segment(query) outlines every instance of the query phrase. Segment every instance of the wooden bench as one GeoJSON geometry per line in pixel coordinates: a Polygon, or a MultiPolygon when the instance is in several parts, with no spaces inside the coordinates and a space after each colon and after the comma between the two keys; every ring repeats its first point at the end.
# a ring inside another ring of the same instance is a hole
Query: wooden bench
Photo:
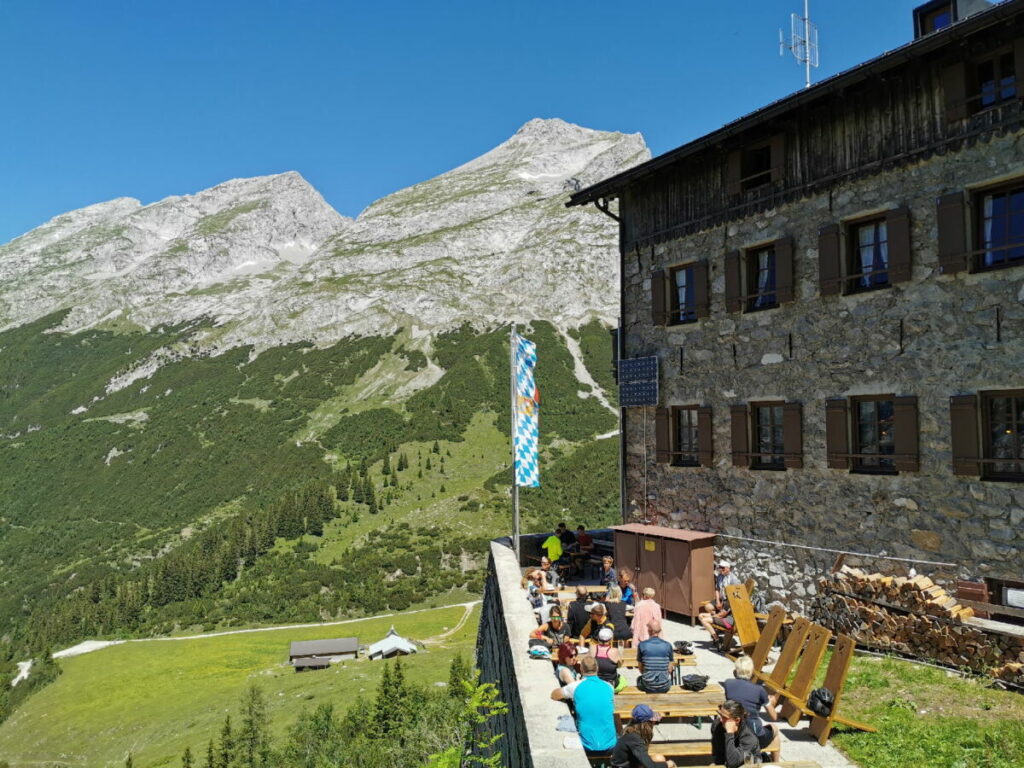
{"type": "Polygon", "coordinates": [[[785,609],[781,605],[776,605],[771,608],[766,625],[761,632],[757,642],[749,652],[755,671],[760,671],[764,665],[786,619],[785,609]]]}
{"type": "MultiPolygon", "coordinates": [[[[652,742],[649,747],[649,753],[654,754],[660,754],[669,759],[689,757],[700,757],[713,754],[711,743],[708,739],[699,741],[695,740],[668,742],[652,742]]],[[[781,748],[779,735],[776,733],[774,740],[762,751],[769,752],[773,761],[777,761],[778,756],[781,748]]]]}
{"type": "MultiPolygon", "coordinates": [[[[831,714],[826,718],[812,712],[807,706],[806,701],[792,703],[799,710],[796,719],[802,714],[811,718],[809,733],[816,738],[821,746],[826,743],[834,722],[868,732],[876,732],[873,726],[844,717],[838,712],[841,696],[849,669],[855,647],[854,639],[846,635],[839,635],[836,640],[832,655],[826,673],[823,686],[833,693],[834,698],[831,714]]],[[[790,723],[796,725],[791,718],[790,723]]]]}
{"type": "MultiPolygon", "coordinates": [[[[681,689],[678,685],[673,685],[672,690],[673,693],[697,694],[705,692],[722,694],[724,689],[717,683],[710,683],[700,692],[689,691],[685,689],[681,689]]],[[[647,696],[654,695],[643,691],[635,686],[627,686],[616,693],[615,696],[647,696]]]]}
{"type": "Polygon", "coordinates": [[[831,631],[814,623],[810,629],[805,647],[793,679],[787,686],[773,687],[766,682],[766,686],[785,697],[780,714],[782,718],[787,720],[791,726],[796,726],[799,721],[801,713],[800,706],[805,706],[818,669],[832,635],[831,631]]]}
{"type": "Polygon", "coordinates": [[[760,681],[777,689],[784,688],[790,672],[793,666],[803,649],[804,642],[810,630],[811,622],[804,617],[798,617],[794,622],[792,629],[771,672],[765,673],[761,670],[755,670],[755,678],[760,681]]]}
{"type": "Polygon", "coordinates": [[[752,649],[760,637],[760,632],[754,610],[745,586],[740,584],[726,587],[726,593],[732,617],[733,627],[729,628],[715,622],[715,627],[720,635],[720,647],[723,652],[728,652],[732,647],[734,637],[739,639],[740,649],[752,649]]]}

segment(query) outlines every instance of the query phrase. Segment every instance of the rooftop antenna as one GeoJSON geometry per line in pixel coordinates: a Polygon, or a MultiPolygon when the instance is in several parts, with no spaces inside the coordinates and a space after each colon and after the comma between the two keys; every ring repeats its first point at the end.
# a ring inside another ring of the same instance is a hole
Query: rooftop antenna
{"type": "Polygon", "coordinates": [[[791,13],[791,34],[789,43],[785,43],[783,30],[779,29],[780,56],[784,56],[787,49],[791,52],[796,60],[804,65],[805,71],[805,87],[809,88],[811,84],[811,67],[819,67],[819,48],[817,27],[811,23],[809,15],[809,0],[804,0],[804,12],[802,17],[795,13],[791,13]]]}

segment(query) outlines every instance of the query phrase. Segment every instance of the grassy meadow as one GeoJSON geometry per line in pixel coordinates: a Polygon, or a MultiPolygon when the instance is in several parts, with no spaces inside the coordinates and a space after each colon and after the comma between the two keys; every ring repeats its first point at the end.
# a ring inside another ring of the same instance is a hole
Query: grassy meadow
{"type": "Polygon", "coordinates": [[[421,684],[446,679],[448,665],[457,653],[471,657],[479,619],[479,606],[475,606],[463,625],[449,634],[465,616],[465,608],[456,606],[388,617],[357,620],[344,624],[253,632],[188,639],[129,642],[60,661],[64,673],[55,682],[35,694],[0,727],[0,758],[15,768],[55,765],[121,768],[129,751],[137,768],[177,767],[186,745],[197,755],[205,753],[207,741],[217,734],[227,713],[236,719],[240,697],[251,681],[260,685],[266,696],[273,733],[282,734],[302,708],[332,701],[342,712],[360,696],[374,693],[384,664],[378,661],[347,661],[320,672],[295,673],[287,664],[289,642],[355,635],[365,646],[382,638],[393,623],[400,635],[426,643],[426,650],[405,659],[408,679],[421,684]]]}

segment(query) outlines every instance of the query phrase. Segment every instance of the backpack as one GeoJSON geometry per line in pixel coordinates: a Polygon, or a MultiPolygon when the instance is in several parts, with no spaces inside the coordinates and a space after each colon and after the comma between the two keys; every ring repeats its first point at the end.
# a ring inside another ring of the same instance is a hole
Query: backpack
{"type": "Polygon", "coordinates": [[[540,659],[551,660],[551,655],[550,650],[546,647],[542,645],[530,647],[528,653],[529,657],[533,659],[540,659]]]}
{"type": "Polygon", "coordinates": [[[827,717],[831,714],[834,704],[834,695],[829,689],[822,687],[813,690],[808,699],[808,708],[817,715],[823,717],[827,717]]]}
{"type": "Polygon", "coordinates": [[[703,691],[706,687],[710,676],[695,674],[688,674],[682,677],[681,687],[685,690],[696,692],[703,691]]]}

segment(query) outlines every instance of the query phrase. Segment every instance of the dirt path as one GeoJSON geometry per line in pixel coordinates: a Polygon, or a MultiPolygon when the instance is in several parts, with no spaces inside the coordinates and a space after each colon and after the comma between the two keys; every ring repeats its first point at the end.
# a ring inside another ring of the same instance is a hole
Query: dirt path
{"type": "Polygon", "coordinates": [[[434,637],[424,639],[422,642],[426,643],[433,642],[438,642],[452,635],[463,627],[468,620],[472,612],[473,607],[482,601],[475,601],[470,603],[461,604],[464,608],[464,614],[456,625],[452,628],[434,637]]]}

